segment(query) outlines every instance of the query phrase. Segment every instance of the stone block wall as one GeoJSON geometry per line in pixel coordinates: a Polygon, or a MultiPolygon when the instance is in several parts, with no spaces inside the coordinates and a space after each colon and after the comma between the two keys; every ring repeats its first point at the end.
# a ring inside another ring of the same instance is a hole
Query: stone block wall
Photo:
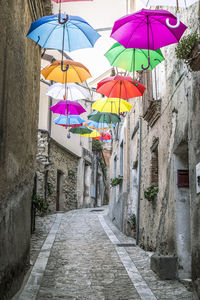
{"type": "MultiPolygon", "coordinates": [[[[38,111],[40,80],[40,62],[41,52],[39,47],[32,41],[26,38],[29,27],[34,20],[46,14],[46,6],[44,1],[35,0],[29,1],[21,0],[17,1],[7,0],[0,1],[0,26],[1,30],[0,41],[0,148],[0,235],[0,299],[9,299],[19,287],[22,280],[25,267],[29,262],[29,251],[31,220],[31,202],[35,170],[35,160],[37,145],[37,133],[38,111]]],[[[50,1],[46,1],[48,8],[50,8],[50,1]]]]}

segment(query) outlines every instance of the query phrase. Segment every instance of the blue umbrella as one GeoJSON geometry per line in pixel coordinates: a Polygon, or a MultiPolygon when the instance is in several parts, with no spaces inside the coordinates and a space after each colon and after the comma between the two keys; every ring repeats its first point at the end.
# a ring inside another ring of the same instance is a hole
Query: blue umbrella
{"type": "Polygon", "coordinates": [[[83,119],[78,115],[72,115],[64,116],[66,115],[61,115],[53,121],[55,124],[60,125],[71,127],[76,127],[77,125],[80,126],[84,123],[85,123],[85,120],[83,119]]]}
{"type": "Polygon", "coordinates": [[[107,123],[100,123],[93,121],[87,121],[89,122],[85,123],[86,126],[90,128],[97,129],[107,129],[113,127],[115,127],[115,124],[110,125],[112,124],[110,123],[111,124],[107,123]]]}
{"type": "Polygon", "coordinates": [[[33,40],[43,48],[49,49],[53,49],[69,51],[73,51],[78,49],[89,48],[93,47],[95,43],[100,36],[85,20],[77,16],[67,16],[63,14],[60,15],[61,20],[64,23],[59,22],[59,14],[55,14],[57,15],[52,15],[43,17],[39,19],[32,23],[28,33],[27,37],[33,40]]]}

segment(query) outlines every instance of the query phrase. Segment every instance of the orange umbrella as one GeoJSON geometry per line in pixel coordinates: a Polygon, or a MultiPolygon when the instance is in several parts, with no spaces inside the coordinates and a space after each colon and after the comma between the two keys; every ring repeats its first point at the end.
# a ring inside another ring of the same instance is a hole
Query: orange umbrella
{"type": "Polygon", "coordinates": [[[91,77],[91,75],[88,69],[82,64],[81,63],[70,60],[65,60],[62,62],[61,60],[57,60],[53,62],[53,63],[42,70],[41,73],[45,78],[45,79],[54,81],[62,83],[71,83],[75,82],[79,83],[82,82],[91,77]]]}

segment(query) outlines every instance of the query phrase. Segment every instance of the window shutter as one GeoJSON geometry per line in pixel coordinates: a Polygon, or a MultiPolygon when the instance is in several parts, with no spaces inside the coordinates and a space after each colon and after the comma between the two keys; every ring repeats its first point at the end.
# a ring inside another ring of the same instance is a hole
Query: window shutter
{"type": "Polygon", "coordinates": [[[178,181],[178,187],[189,187],[189,170],[179,170],[177,171],[178,181]]]}

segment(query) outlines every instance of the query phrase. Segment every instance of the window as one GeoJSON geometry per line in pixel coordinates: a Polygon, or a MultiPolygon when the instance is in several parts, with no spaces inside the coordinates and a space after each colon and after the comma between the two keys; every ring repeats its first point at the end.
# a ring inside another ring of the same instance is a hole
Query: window
{"type": "Polygon", "coordinates": [[[158,156],[158,145],[159,141],[158,138],[156,138],[153,143],[152,147],[151,148],[151,161],[150,178],[150,185],[157,186],[158,186],[159,179],[158,174],[159,167],[158,156]]]}

